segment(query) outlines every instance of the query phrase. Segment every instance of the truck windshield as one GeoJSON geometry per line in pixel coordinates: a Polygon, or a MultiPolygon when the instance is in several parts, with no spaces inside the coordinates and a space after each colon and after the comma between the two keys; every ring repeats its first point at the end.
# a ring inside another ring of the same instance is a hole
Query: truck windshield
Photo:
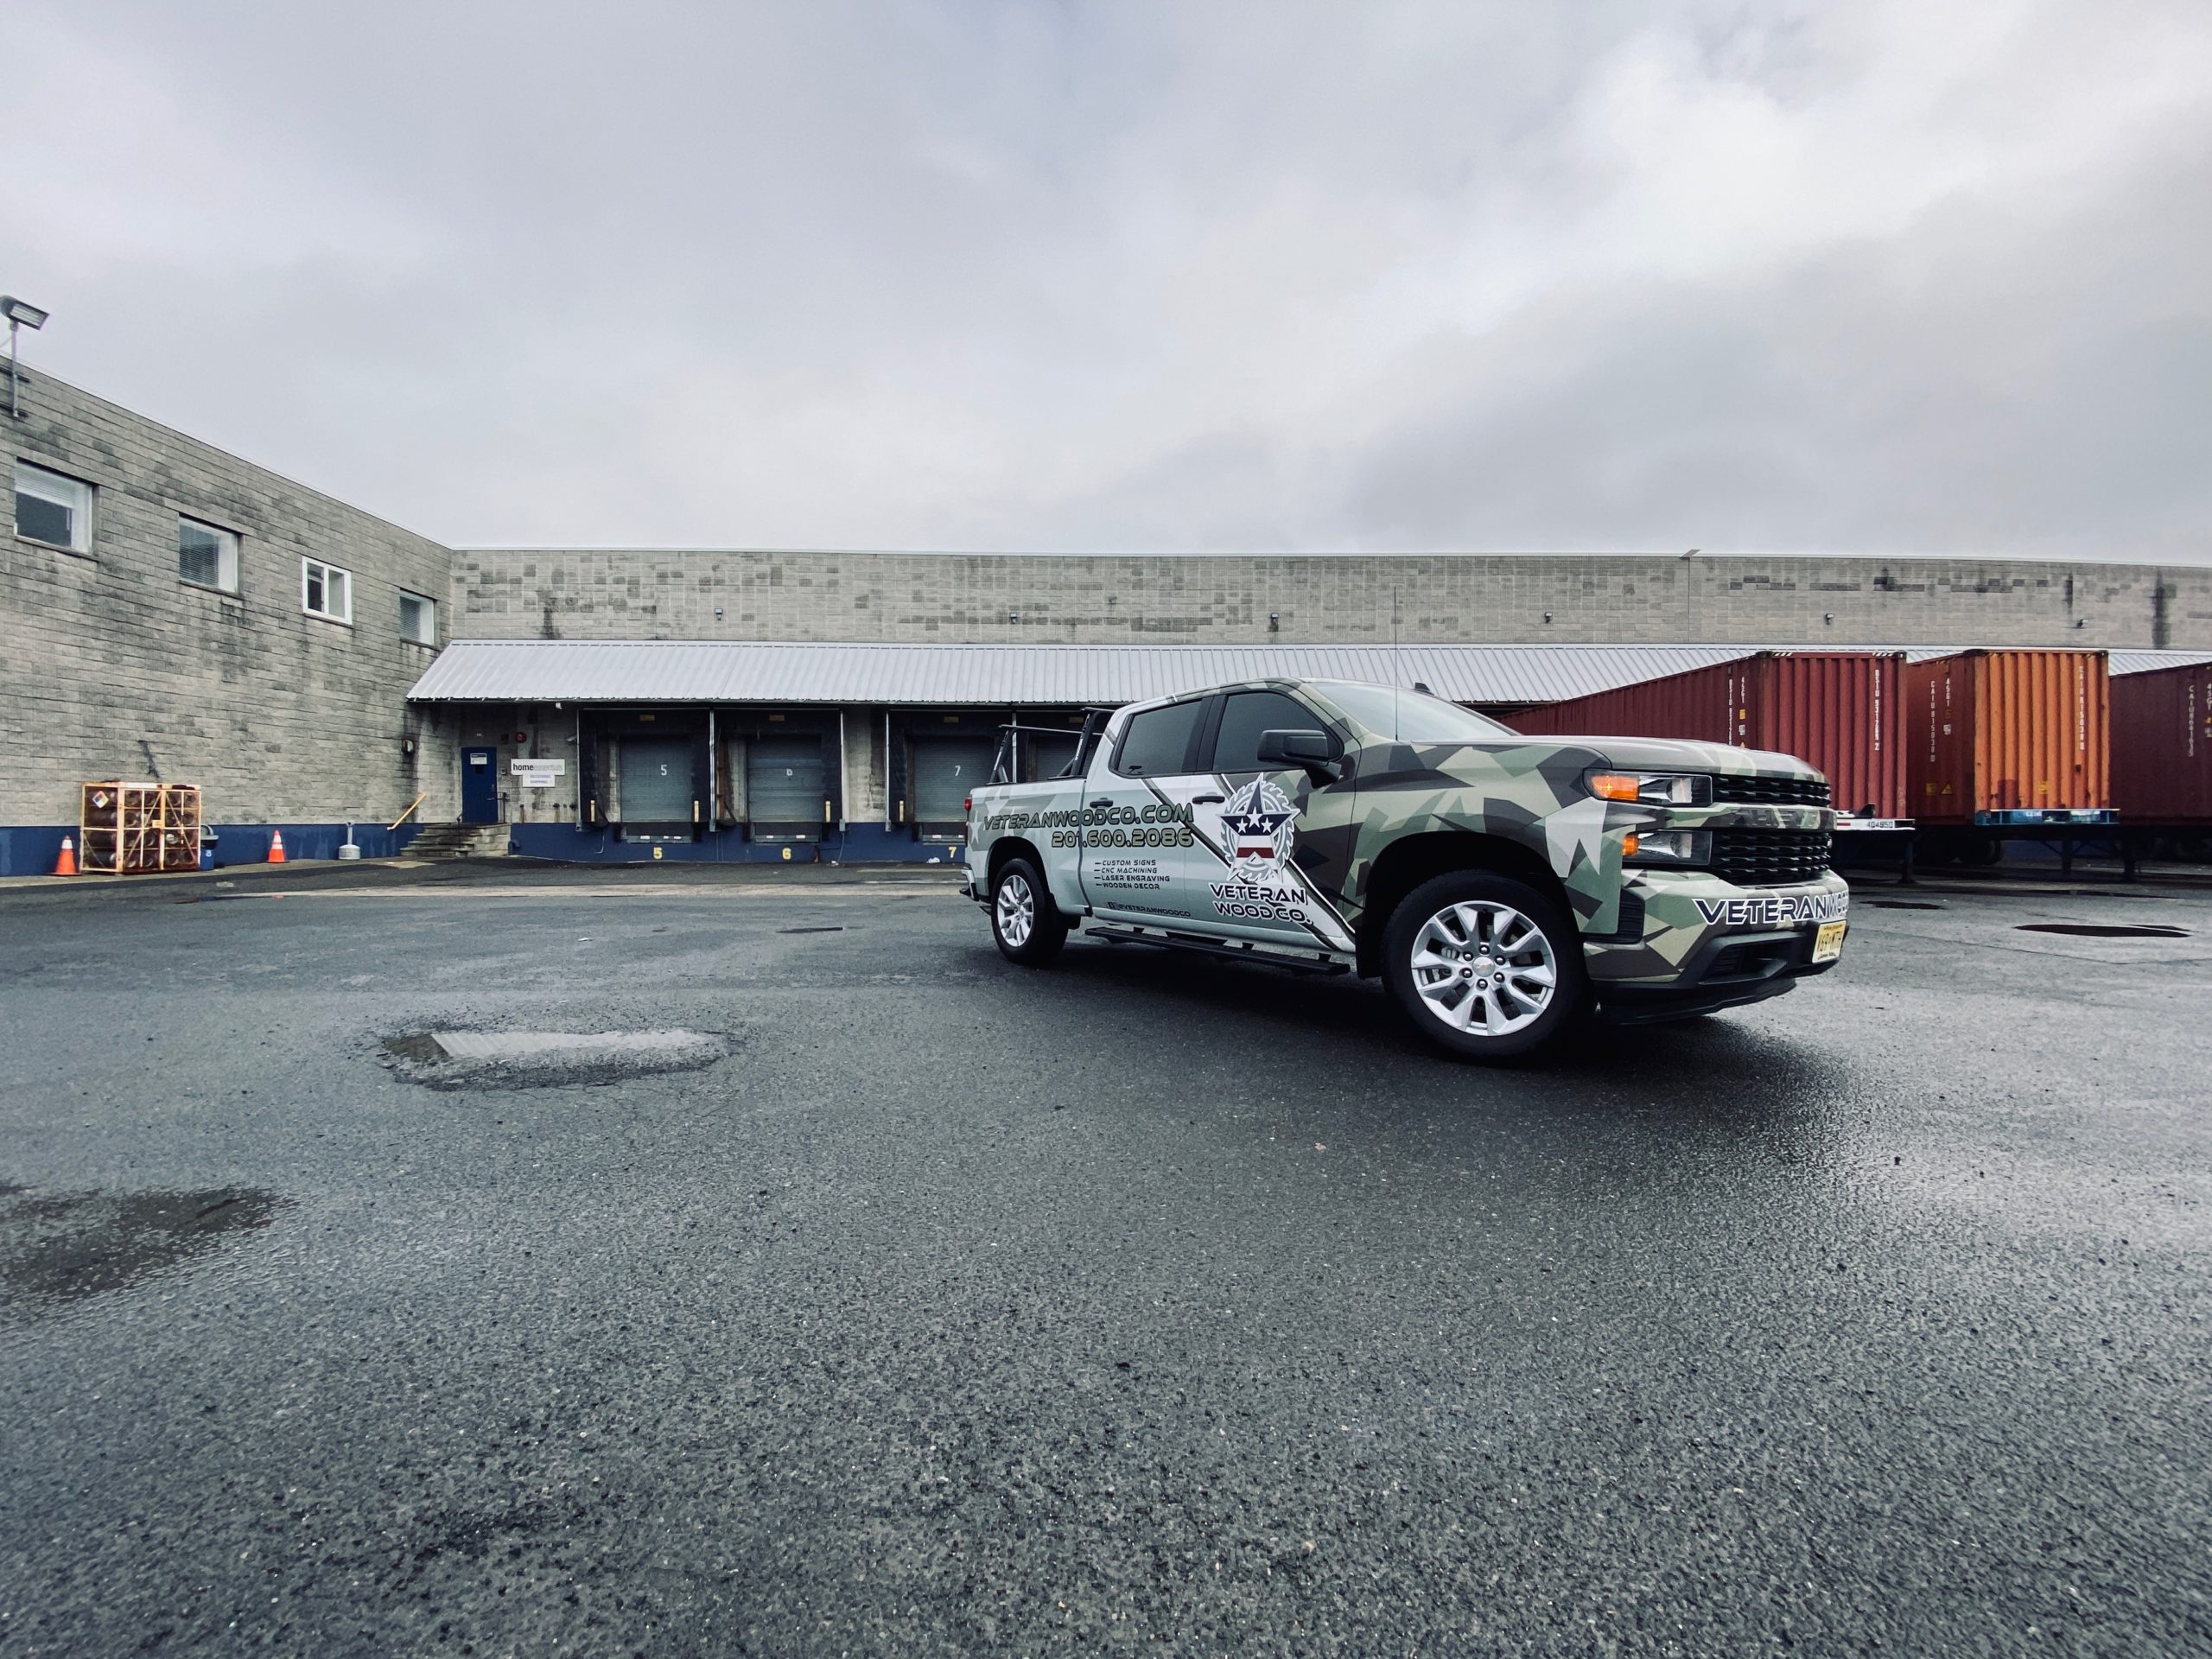
{"type": "Polygon", "coordinates": [[[1422,692],[1356,682],[1307,681],[1308,688],[1376,735],[1408,742],[1480,742],[1521,740],[1511,729],[1459,706],[1422,692]]]}

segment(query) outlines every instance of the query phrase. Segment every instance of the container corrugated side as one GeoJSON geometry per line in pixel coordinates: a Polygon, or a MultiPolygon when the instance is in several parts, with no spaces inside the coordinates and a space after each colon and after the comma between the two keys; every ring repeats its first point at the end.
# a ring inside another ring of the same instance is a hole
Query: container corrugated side
{"type": "Polygon", "coordinates": [[[1912,664],[1907,672],[1908,782],[1914,817],[1924,822],[1970,823],[1984,813],[2110,808],[2109,676],[2102,652],[2048,650],[1990,650],[1958,653],[1912,664]]]}
{"type": "Polygon", "coordinates": [[[1522,711],[1505,717],[1507,723],[1528,735],[1607,735],[1690,739],[1717,742],[1732,741],[1735,675],[1748,658],[1681,672],[1522,711]]]}
{"type": "Polygon", "coordinates": [[[2212,824],[2212,664],[2198,664],[2114,677],[2111,683],[2111,754],[2113,803],[2126,821],[2184,824],[2212,824]]]}
{"type": "Polygon", "coordinates": [[[1751,710],[1748,734],[1734,741],[1800,756],[1829,778],[1834,804],[1844,812],[1883,819],[1910,817],[1906,788],[1904,690],[1905,663],[1904,653],[1791,652],[1751,659],[1751,695],[1741,706],[1751,710]]]}

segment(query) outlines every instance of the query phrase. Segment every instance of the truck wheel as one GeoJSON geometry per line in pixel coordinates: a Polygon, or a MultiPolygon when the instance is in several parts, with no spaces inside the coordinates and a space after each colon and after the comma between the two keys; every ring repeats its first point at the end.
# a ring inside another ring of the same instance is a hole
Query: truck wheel
{"type": "Polygon", "coordinates": [[[1551,900],[1527,884],[1488,872],[1465,871],[1440,876],[1414,889],[1393,912],[1385,929],[1383,976],[1394,995],[1424,1037],[1455,1055],[1475,1059],[1501,1059],[1529,1053],[1559,1036],[1586,1000],[1587,980],[1578,933],[1551,900]]]}
{"type": "Polygon", "coordinates": [[[1007,959],[1026,965],[1041,965],[1058,955],[1069,931],[1040,874],[1027,858],[1011,858],[1000,870],[994,885],[991,906],[993,932],[1000,950],[1007,959]]]}

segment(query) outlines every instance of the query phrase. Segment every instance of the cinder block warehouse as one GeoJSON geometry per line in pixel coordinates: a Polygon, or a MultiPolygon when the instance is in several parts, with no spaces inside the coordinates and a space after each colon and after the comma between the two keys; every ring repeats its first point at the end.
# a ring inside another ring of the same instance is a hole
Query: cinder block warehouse
{"type": "MultiPolygon", "coordinates": [[[[279,829],[293,857],[332,857],[346,833],[372,857],[429,836],[488,850],[569,860],[928,860],[958,842],[962,801],[1008,721],[1073,732],[1083,709],[1270,672],[1422,681],[1452,699],[1495,710],[1555,702],[1763,651],[2051,646],[2111,652],[2114,675],[2212,658],[2212,569],[2137,564],[1963,558],[1273,554],[1071,556],[705,550],[450,549],[41,373],[22,372],[7,436],[14,522],[0,554],[0,690],[11,715],[0,772],[0,875],[51,872],[88,782],[152,780],[198,785],[218,861],[259,861],[279,829]]],[[[1039,738],[1017,761],[1024,774],[1058,766],[1065,746],[1039,738]]]]}

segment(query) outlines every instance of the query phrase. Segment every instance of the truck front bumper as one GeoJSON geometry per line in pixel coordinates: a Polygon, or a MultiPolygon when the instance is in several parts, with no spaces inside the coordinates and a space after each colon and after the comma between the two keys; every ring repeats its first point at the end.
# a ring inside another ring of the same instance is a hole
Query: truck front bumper
{"type": "Polygon", "coordinates": [[[1703,872],[1637,872],[1626,887],[1615,932],[1584,939],[1586,959],[1599,1007],[1615,1019],[1662,1019],[1760,1000],[1787,992],[1800,979],[1827,971],[1835,962],[1812,960],[1821,927],[1847,920],[1849,899],[1847,884],[1832,871],[1814,881],[1774,889],[1744,889],[1703,872]]]}

